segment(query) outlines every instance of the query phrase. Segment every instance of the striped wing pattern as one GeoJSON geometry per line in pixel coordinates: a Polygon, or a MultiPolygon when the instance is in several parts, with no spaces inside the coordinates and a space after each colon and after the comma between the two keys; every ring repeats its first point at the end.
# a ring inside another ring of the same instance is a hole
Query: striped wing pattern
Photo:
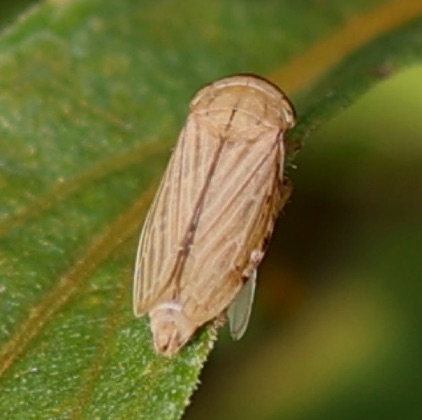
{"type": "Polygon", "coordinates": [[[181,284],[181,302],[187,316],[201,324],[219,315],[230,303],[238,293],[249,275],[244,279],[242,275],[249,264],[252,250],[262,250],[264,238],[271,232],[275,216],[278,212],[279,190],[279,170],[282,165],[279,140],[276,131],[263,128],[262,132],[255,138],[248,141],[238,138],[224,144],[223,155],[212,178],[196,232],[195,238],[185,268],[181,284]]]}
{"type": "Polygon", "coordinates": [[[252,249],[262,249],[264,238],[270,234],[275,216],[278,212],[280,171],[283,166],[283,147],[277,127],[262,126],[252,137],[245,131],[228,132],[235,124],[229,125],[225,128],[210,124],[206,116],[191,114],[180,136],[178,143],[143,228],[138,251],[134,293],[135,315],[140,316],[162,301],[177,300],[182,306],[186,315],[199,325],[219,315],[232,301],[243,285],[242,274],[248,266],[252,249]]]}
{"type": "Polygon", "coordinates": [[[172,284],[170,276],[179,252],[183,238],[189,227],[194,209],[209,171],[212,162],[210,156],[214,155],[219,142],[199,128],[195,118],[190,117],[181,133],[177,144],[145,221],[141,234],[137,253],[134,284],[134,310],[137,317],[149,311],[159,298],[165,300],[165,297],[171,299],[172,284]]]}

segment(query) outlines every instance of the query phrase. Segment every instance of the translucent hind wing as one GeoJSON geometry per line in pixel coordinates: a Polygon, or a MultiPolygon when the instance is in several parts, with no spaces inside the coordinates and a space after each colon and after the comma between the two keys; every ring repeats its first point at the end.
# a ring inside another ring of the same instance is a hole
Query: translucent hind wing
{"type": "Polygon", "coordinates": [[[231,336],[235,340],[241,339],[247,329],[252,309],[256,286],[257,270],[254,270],[250,277],[244,285],[233,301],[229,306],[227,310],[227,314],[231,336]]]}

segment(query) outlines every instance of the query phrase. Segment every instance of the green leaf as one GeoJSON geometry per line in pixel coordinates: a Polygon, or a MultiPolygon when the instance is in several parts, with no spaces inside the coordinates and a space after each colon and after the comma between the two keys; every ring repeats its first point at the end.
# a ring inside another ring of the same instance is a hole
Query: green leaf
{"type": "Polygon", "coordinates": [[[222,76],[238,72],[253,72],[270,77],[291,94],[298,107],[299,124],[291,134],[292,145],[307,138],[319,126],[374,83],[408,65],[422,60],[421,7],[415,2],[350,1],[308,2],[245,1],[181,2],[71,0],[42,2],[4,31],[0,40],[0,335],[0,413],[2,418],[118,418],[179,419],[198,381],[198,376],[216,337],[213,331],[207,328],[173,360],[154,355],[147,319],[135,320],[131,308],[131,280],[137,237],[146,211],[188,108],[189,97],[202,85],[222,76]],[[303,71],[315,65],[315,73],[303,71]],[[359,28],[360,36],[352,35],[359,28]]]}

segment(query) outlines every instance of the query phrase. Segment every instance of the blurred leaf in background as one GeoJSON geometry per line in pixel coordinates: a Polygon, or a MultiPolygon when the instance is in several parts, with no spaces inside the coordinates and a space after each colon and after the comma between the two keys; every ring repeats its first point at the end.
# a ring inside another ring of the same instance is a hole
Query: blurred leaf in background
{"type": "Polygon", "coordinates": [[[188,108],[189,97],[202,85],[233,72],[253,72],[269,77],[292,95],[298,109],[300,123],[291,135],[292,145],[306,141],[306,147],[287,170],[297,187],[291,203],[284,211],[267,260],[261,270],[257,304],[249,334],[239,343],[229,345],[224,332],[202,378],[203,383],[186,418],[294,419],[419,417],[422,334],[418,329],[420,317],[421,181],[420,68],[391,85],[381,85],[372,105],[361,104],[327,127],[322,125],[371,86],[422,59],[422,6],[417,2],[369,0],[352,1],[251,1],[176,2],[75,0],[38,2],[16,19],[16,9],[10,9],[0,40],[0,419],[55,418],[176,419],[183,414],[215,338],[208,328],[173,360],[162,358],[153,353],[147,319],[134,320],[131,308],[131,280],[137,234],[188,108]]]}
{"type": "Polygon", "coordinates": [[[7,1],[8,0],[0,2],[0,30],[7,27],[9,25],[13,25],[14,21],[27,9],[32,5],[37,3],[39,0],[19,0],[7,1]]]}

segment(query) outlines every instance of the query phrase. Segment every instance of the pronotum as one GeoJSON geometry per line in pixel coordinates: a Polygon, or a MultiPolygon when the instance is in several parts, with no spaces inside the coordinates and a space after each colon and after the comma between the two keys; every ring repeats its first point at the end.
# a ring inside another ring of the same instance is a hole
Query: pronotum
{"type": "Polygon", "coordinates": [[[217,81],[201,89],[191,101],[190,111],[142,229],[136,260],[133,300],[136,317],[149,313],[155,350],[167,356],[174,355],[186,344],[200,326],[223,315],[227,316],[232,337],[238,340],[246,330],[254,294],[257,269],[265,253],[278,214],[290,195],[290,185],[283,177],[285,149],[284,134],[295,125],[295,113],[293,105],[279,88],[262,78],[250,75],[235,75],[217,81]]]}

